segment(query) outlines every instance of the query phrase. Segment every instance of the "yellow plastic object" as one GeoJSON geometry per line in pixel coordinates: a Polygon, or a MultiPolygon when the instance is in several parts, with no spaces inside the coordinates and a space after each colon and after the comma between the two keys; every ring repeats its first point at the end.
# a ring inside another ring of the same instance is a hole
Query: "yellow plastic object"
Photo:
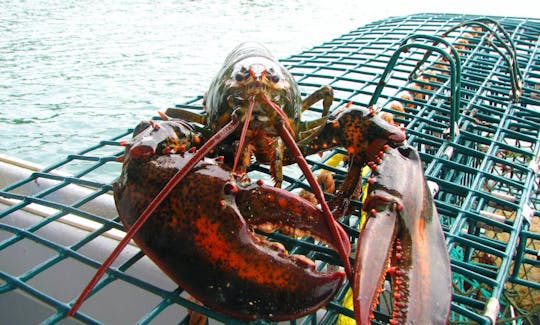
{"type": "Polygon", "coordinates": [[[325,164],[332,167],[337,167],[339,164],[343,159],[344,155],[339,153],[335,153],[337,154],[332,155],[329,159],[325,161],[325,164]]]}

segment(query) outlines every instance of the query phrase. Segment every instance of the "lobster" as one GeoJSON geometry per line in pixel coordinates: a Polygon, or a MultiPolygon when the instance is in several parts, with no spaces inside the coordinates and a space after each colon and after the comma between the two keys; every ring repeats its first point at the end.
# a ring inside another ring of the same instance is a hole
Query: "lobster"
{"type": "MultiPolygon", "coordinates": [[[[413,163],[416,188],[404,187],[402,169],[392,153],[381,165],[388,175],[399,176],[396,184],[379,174],[373,183],[389,189],[394,198],[387,200],[403,203],[386,206],[411,206],[412,211],[395,219],[422,223],[421,229],[408,229],[409,222],[394,221],[392,231],[378,225],[373,232],[371,224],[386,224],[390,221],[376,222],[379,213],[372,214],[358,242],[355,270],[351,267],[349,238],[336,220],[346,212],[360,180],[363,167],[380,159],[382,151],[404,146],[405,136],[402,129],[382,119],[374,109],[348,105],[328,113],[334,97],[330,87],[323,87],[302,101],[294,77],[259,43],[244,43],[230,53],[204,99],[205,115],[198,115],[186,110],[169,110],[161,116],[165,121],[142,122],[135,130],[133,139],[127,148],[121,176],[114,186],[115,199],[120,217],[128,232],[73,305],[68,315],[73,315],[116,256],[132,237],[141,248],[163,271],[201,303],[238,319],[249,320],[261,318],[272,320],[293,319],[312,312],[326,303],[337,291],[346,276],[353,285],[355,312],[358,323],[367,323],[388,264],[389,248],[385,256],[371,238],[379,232],[397,248],[414,251],[403,260],[426,267],[406,273],[411,277],[422,278],[438,272],[449,274],[448,256],[436,262],[442,266],[437,271],[420,260],[426,256],[435,259],[435,255],[425,243],[416,248],[417,237],[435,238],[439,251],[445,250],[435,208],[417,210],[417,205],[433,202],[424,195],[415,200],[411,188],[423,194],[426,190],[422,171],[413,163]],[[289,256],[281,245],[264,240],[254,234],[256,228],[267,231],[277,229],[289,235],[309,235],[325,242],[337,250],[345,271],[317,272],[313,261],[301,256],[289,256]],[[349,155],[349,169],[343,184],[329,205],[304,157],[339,146],[346,149],[349,155]],[[282,180],[282,165],[297,163],[313,190],[320,207],[280,188],[282,180]],[[269,186],[260,181],[252,182],[246,174],[253,155],[261,163],[269,165],[275,186],[269,186]],[[321,99],[323,103],[322,117],[306,122],[301,120],[302,112],[321,99]],[[375,289],[363,283],[370,278],[378,278],[375,289]],[[377,275],[364,269],[372,263],[377,266],[377,275]]],[[[405,310],[414,319],[425,312],[414,305],[397,301],[393,311],[405,310]]],[[[433,291],[433,287],[413,285],[406,290],[414,297],[433,291]]],[[[375,189],[366,203],[370,207],[383,198],[375,189]]],[[[431,293],[450,296],[450,290],[431,293]]],[[[450,309],[445,297],[441,310],[450,309]]],[[[401,277],[398,281],[417,281],[401,277]]],[[[410,158],[403,158],[407,167],[410,158]]]]}

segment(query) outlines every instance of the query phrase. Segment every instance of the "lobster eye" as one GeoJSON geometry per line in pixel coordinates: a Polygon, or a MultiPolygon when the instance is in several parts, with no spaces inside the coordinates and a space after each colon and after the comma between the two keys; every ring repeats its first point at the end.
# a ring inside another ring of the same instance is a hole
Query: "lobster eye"
{"type": "Polygon", "coordinates": [[[238,73],[235,75],[235,79],[236,81],[240,81],[244,80],[244,75],[242,73],[238,73]]]}
{"type": "Polygon", "coordinates": [[[280,77],[277,73],[276,75],[274,68],[270,68],[268,71],[268,78],[274,83],[276,83],[280,81],[280,77]]]}
{"type": "Polygon", "coordinates": [[[234,76],[235,80],[239,82],[244,80],[245,79],[249,76],[249,72],[247,68],[243,66],[242,66],[240,70],[234,76]]]}

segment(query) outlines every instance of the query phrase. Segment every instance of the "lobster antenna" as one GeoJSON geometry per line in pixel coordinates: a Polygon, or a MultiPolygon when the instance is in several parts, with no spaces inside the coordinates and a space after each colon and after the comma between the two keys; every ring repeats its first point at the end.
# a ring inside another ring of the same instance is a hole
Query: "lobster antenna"
{"type": "Polygon", "coordinates": [[[239,142],[238,148],[236,153],[232,170],[232,173],[235,174],[239,159],[241,155],[243,148],[247,132],[251,118],[255,102],[254,100],[251,100],[247,111],[246,114],[242,131],[239,142]]]}

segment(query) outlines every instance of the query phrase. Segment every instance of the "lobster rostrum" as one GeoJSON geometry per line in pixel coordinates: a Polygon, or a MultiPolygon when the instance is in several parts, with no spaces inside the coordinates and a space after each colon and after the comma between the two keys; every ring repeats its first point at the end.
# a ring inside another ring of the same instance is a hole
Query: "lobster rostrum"
{"type": "MultiPolygon", "coordinates": [[[[155,121],[141,124],[135,131],[133,140],[127,148],[121,177],[114,187],[118,212],[128,231],[125,238],[105,262],[68,313],[73,314],[114,259],[132,237],[146,254],[176,282],[203,304],[236,318],[248,320],[263,318],[273,320],[293,319],[311,312],[325,304],[338,289],[346,274],[354,287],[356,320],[364,322],[365,304],[359,303],[368,291],[355,279],[365,276],[367,272],[353,271],[349,260],[350,246],[348,237],[335,219],[343,214],[360,180],[362,166],[377,158],[385,147],[400,147],[406,139],[403,130],[379,117],[374,109],[348,106],[328,114],[333,98],[331,88],[324,86],[302,102],[298,88],[289,72],[277,62],[265,48],[254,42],[239,45],[227,58],[224,66],[213,81],[204,101],[205,115],[198,115],[186,110],[172,109],[162,116],[167,122],[155,121]],[[317,272],[308,257],[289,256],[281,245],[261,239],[252,232],[257,228],[268,230],[279,229],[285,234],[308,235],[322,240],[337,250],[345,270],[326,273],[317,272]],[[349,154],[349,173],[332,203],[333,213],[303,156],[339,146],[345,148],[349,154]],[[313,190],[320,207],[280,188],[282,166],[297,162],[313,190]],[[246,173],[253,155],[260,163],[269,165],[276,186],[266,186],[261,181],[251,182],[246,173]],[[302,112],[319,100],[323,100],[322,118],[307,122],[301,120],[302,112]]],[[[375,264],[381,264],[380,272],[384,274],[388,257],[374,254],[375,264]]],[[[361,235],[360,248],[367,251],[370,243],[361,235]]],[[[381,233],[394,242],[395,235],[382,229],[381,233]]],[[[416,240],[417,233],[411,233],[410,242],[403,241],[403,247],[416,240]]],[[[432,270],[427,267],[412,276],[429,274],[432,270]]],[[[430,218],[426,215],[412,214],[411,218],[430,218]]],[[[412,254],[412,263],[422,256],[412,254]]],[[[403,196],[415,195],[402,189],[403,196]]],[[[416,313],[417,309],[411,307],[409,312],[416,313]]]]}

